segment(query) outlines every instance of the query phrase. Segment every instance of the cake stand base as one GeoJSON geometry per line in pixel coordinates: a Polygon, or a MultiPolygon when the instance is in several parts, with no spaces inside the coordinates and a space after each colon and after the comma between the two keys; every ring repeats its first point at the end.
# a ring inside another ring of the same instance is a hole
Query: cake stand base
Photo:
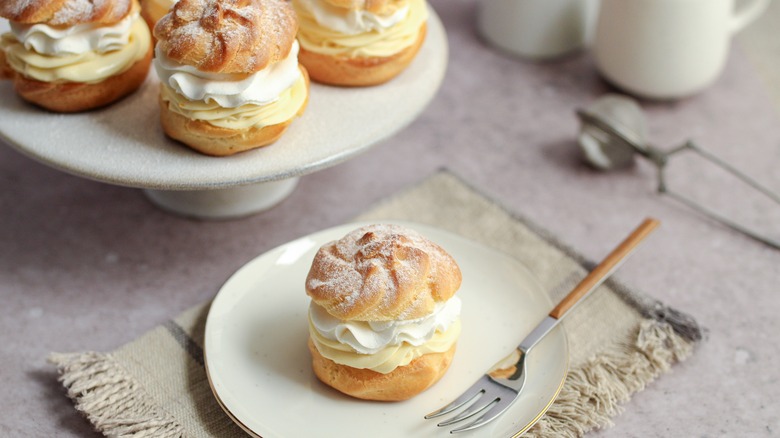
{"type": "Polygon", "coordinates": [[[289,196],[297,185],[299,178],[295,177],[277,181],[263,182],[232,187],[201,190],[161,190],[145,189],[144,193],[154,204],[167,211],[180,215],[193,218],[213,220],[239,218],[260,212],[271,208],[289,196]]]}

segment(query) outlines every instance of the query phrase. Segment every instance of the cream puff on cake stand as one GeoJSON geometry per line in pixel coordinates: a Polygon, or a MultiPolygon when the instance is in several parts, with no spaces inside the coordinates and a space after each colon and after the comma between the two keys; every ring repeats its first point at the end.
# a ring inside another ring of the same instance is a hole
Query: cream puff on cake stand
{"type": "MultiPolygon", "coordinates": [[[[0,81],[0,138],[29,157],[63,171],[97,181],[141,189],[152,202],[167,211],[186,216],[207,219],[225,219],[250,215],[271,208],[291,194],[301,176],[338,164],[364,151],[397,132],[413,121],[433,98],[441,84],[447,66],[448,48],[444,27],[435,12],[429,7],[428,34],[418,56],[402,74],[386,84],[362,88],[341,88],[312,83],[308,109],[275,144],[228,157],[213,157],[202,155],[166,137],[160,125],[158,103],[159,81],[153,70],[140,90],[125,99],[105,108],[78,114],[54,114],[28,104],[15,94],[10,81],[0,81]]],[[[0,33],[8,31],[8,23],[2,19],[0,33]]]]}

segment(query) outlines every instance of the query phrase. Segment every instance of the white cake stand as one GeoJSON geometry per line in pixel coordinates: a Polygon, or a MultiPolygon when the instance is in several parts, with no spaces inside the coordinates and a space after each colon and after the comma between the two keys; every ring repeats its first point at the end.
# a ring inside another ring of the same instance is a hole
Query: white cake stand
{"type": "MultiPolygon", "coordinates": [[[[446,69],[448,48],[445,31],[437,15],[429,8],[428,34],[420,52],[408,69],[387,84],[363,88],[342,88],[312,84],[309,104],[304,115],[294,121],[281,140],[267,147],[227,157],[204,156],[166,137],[159,123],[158,95],[159,81],[153,71],[139,91],[108,108],[80,114],[52,114],[28,104],[17,97],[9,80],[0,82],[0,138],[26,155],[47,165],[83,177],[107,183],[143,189],[149,199],[163,209],[182,215],[207,219],[233,218],[256,213],[270,208],[288,196],[294,189],[300,176],[343,162],[395,133],[414,120],[434,96],[440,85],[446,69]]],[[[5,20],[0,26],[0,31],[8,30],[5,20]]]]}

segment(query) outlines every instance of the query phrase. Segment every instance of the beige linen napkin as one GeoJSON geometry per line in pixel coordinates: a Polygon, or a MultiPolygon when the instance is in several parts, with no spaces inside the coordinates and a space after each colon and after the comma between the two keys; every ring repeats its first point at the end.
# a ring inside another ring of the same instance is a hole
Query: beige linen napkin
{"type": "MultiPolygon", "coordinates": [[[[245,435],[222,411],[212,395],[204,369],[202,348],[205,322],[209,304],[205,302],[111,353],[52,354],[51,360],[58,366],[62,382],[78,409],[86,415],[98,430],[109,436],[198,437],[237,437],[245,435]]],[[[668,308],[655,300],[610,280],[580,305],[564,322],[570,346],[570,370],[560,395],[545,415],[526,435],[533,437],[575,437],[611,423],[610,418],[621,411],[620,405],[660,374],[689,355],[701,335],[698,325],[690,317],[668,308]]],[[[539,228],[483,196],[447,171],[442,171],[413,187],[379,204],[356,219],[375,221],[394,219],[430,224],[486,244],[519,259],[536,275],[554,303],[559,300],[585,275],[588,262],[539,228]]]]}

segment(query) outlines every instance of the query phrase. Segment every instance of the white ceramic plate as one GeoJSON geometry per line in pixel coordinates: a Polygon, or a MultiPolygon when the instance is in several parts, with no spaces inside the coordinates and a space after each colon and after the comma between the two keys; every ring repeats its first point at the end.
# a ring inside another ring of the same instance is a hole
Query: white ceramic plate
{"type": "MultiPolygon", "coordinates": [[[[26,103],[16,96],[10,81],[0,81],[0,138],[30,157],[61,170],[95,180],[132,187],[163,190],[187,190],[221,188],[296,177],[342,162],[397,132],[415,119],[438,91],[446,69],[448,52],[446,34],[438,17],[431,8],[426,39],[417,57],[403,73],[386,84],[374,87],[346,88],[312,84],[309,103],[304,115],[295,120],[282,138],[271,146],[227,157],[216,158],[202,155],[166,137],[160,127],[158,102],[159,82],[153,68],[142,88],[127,98],[103,109],[77,114],[52,114],[26,103]]],[[[0,18],[0,33],[8,29],[7,21],[0,18]]]]}
{"type": "MultiPolygon", "coordinates": [[[[463,300],[462,333],[451,368],[440,382],[411,400],[391,403],[369,402],[350,398],[320,383],[311,371],[309,353],[306,346],[308,335],[307,313],[309,299],[304,290],[304,282],[316,250],[323,244],[341,237],[362,224],[347,224],[312,234],[288,243],[257,257],[239,270],[225,283],[211,306],[205,331],[205,354],[207,371],[215,395],[226,412],[250,434],[267,438],[312,436],[367,437],[438,437],[451,436],[446,429],[436,427],[434,420],[424,420],[423,416],[450,401],[467,388],[500,358],[512,351],[521,340],[549,311],[553,306],[530,272],[515,260],[492,249],[438,229],[416,224],[402,223],[435,241],[454,256],[463,271],[463,284],[457,295],[463,300]]],[[[528,357],[528,382],[522,395],[503,417],[470,435],[482,437],[512,436],[527,429],[545,412],[562,387],[568,364],[568,347],[563,329],[559,326],[542,341],[528,357]]]]}

